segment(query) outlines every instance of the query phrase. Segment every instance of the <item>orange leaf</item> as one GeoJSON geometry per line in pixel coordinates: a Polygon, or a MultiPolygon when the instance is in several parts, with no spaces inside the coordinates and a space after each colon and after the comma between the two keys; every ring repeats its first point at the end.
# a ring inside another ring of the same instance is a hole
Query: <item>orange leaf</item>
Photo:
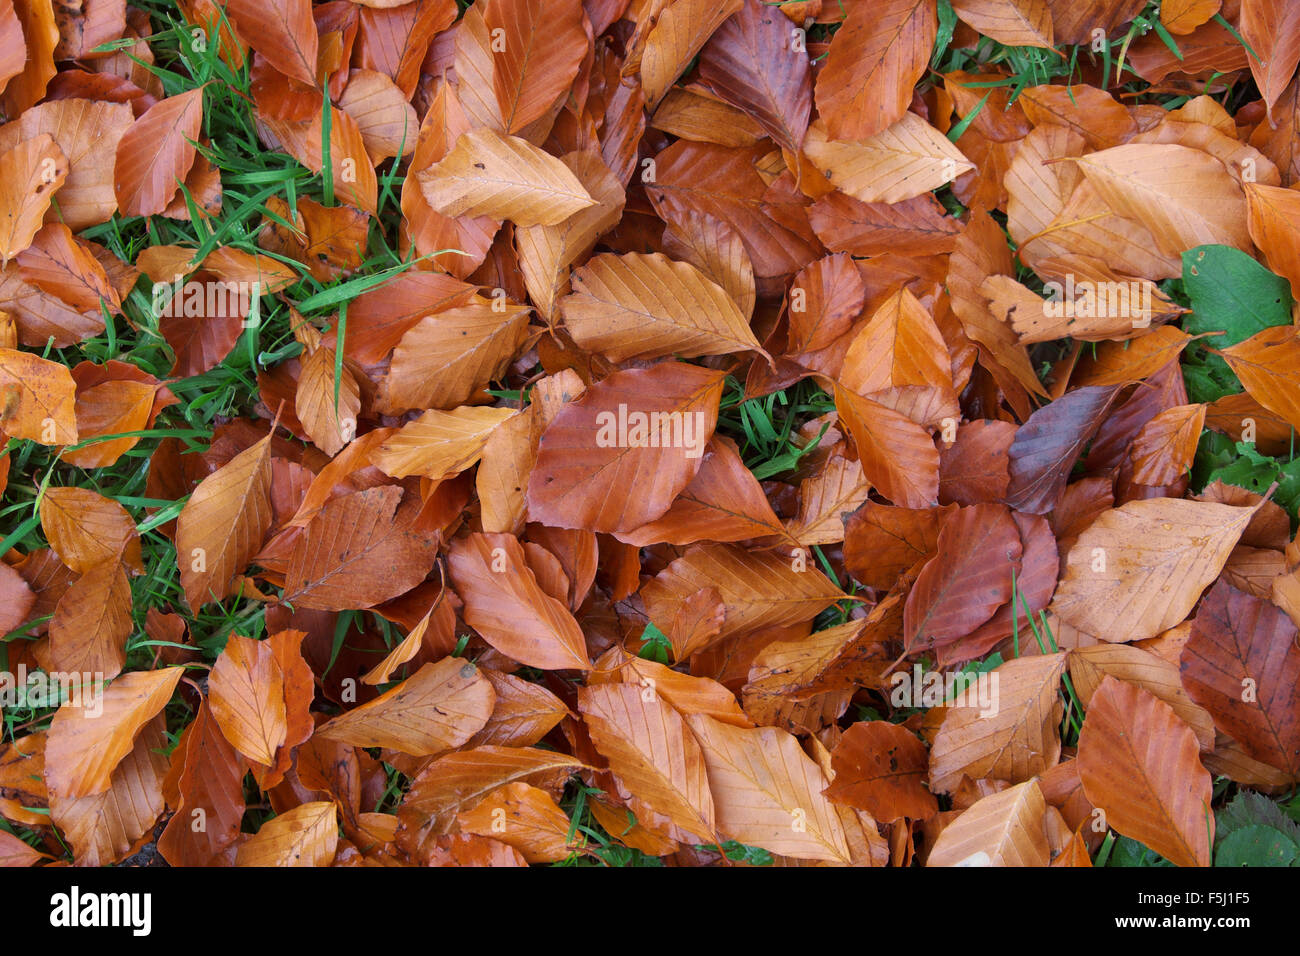
{"type": "Polygon", "coordinates": [[[225,737],[247,759],[268,766],[274,764],[276,751],[286,740],[288,728],[283,673],[269,642],[255,640],[231,633],[209,676],[209,701],[213,716],[225,737]]]}
{"type": "Polygon", "coordinates": [[[486,30],[493,39],[492,86],[505,132],[516,134],[551,111],[552,106],[574,82],[589,45],[581,4],[574,0],[495,0],[484,6],[483,17],[486,30]]]}
{"type": "Polygon", "coordinates": [[[839,140],[861,140],[879,133],[902,118],[912,98],[912,90],[927,68],[937,30],[936,5],[930,0],[884,0],[880,3],[853,5],[846,20],[831,41],[830,53],[816,81],[816,101],[819,113],[827,120],[831,137],[839,140]]]}
{"type": "Polygon", "coordinates": [[[1092,698],[1079,740],[1079,775],[1088,800],[1105,813],[1108,826],[1145,845],[1180,866],[1210,866],[1215,820],[1211,809],[1212,779],[1199,760],[1196,737],[1166,704],[1139,687],[1107,676],[1092,698]]]}
{"type": "Polygon", "coordinates": [[[649,368],[618,371],[589,388],[580,398],[564,406],[542,435],[536,464],[528,481],[529,518],[549,525],[609,532],[629,532],[662,516],[698,471],[705,446],[715,427],[724,374],[669,360],[649,368]],[[624,493],[629,488],[639,489],[635,497],[624,493]]]}
{"type": "Polygon", "coordinates": [[[338,827],[336,805],[331,801],[319,801],[302,804],[264,823],[258,833],[239,845],[235,862],[236,866],[316,867],[327,866],[333,861],[338,842],[338,827]]]}
{"type": "Polygon", "coordinates": [[[416,756],[431,756],[464,744],[482,728],[492,712],[495,695],[492,686],[471,662],[449,656],[434,664],[425,664],[416,674],[379,697],[330,720],[317,731],[317,737],[342,741],[357,747],[384,747],[416,756]]]}
{"type": "Polygon", "coordinates": [[[141,729],[167,705],[183,672],[182,667],[170,667],[155,671],[136,671],[121,675],[99,693],[93,688],[83,688],[83,695],[90,695],[95,707],[79,706],[65,702],[55,714],[47,737],[45,778],[51,794],[70,799],[102,793],[109,789],[112,772],[131,751],[141,729]]]}
{"type": "Polygon", "coordinates": [[[197,153],[193,142],[198,141],[203,115],[203,91],[200,87],[160,101],[152,107],[127,130],[118,143],[114,171],[115,194],[121,214],[129,216],[147,216],[163,212],[194,164],[197,153]]]}
{"type": "Polygon", "coordinates": [[[908,417],[884,405],[861,396],[837,384],[835,388],[836,408],[853,438],[865,476],[880,493],[891,501],[908,508],[923,508],[936,505],[939,480],[939,453],[928,433],[908,417]]]}
{"type": "Polygon", "coordinates": [[[518,540],[509,534],[476,534],[454,541],[447,560],[454,586],[465,604],[464,620],[502,653],[522,663],[545,670],[577,668],[585,670],[590,668],[584,635],[568,608],[541,588],[518,540]]]}
{"type": "Polygon", "coordinates": [[[256,49],[280,72],[310,86],[316,85],[319,38],[310,0],[227,0],[224,9],[240,38],[256,49]]]}
{"type": "Polygon", "coordinates": [[[269,494],[271,475],[269,435],[239,454],[199,483],[182,510],[177,523],[176,544],[181,580],[187,602],[194,611],[209,601],[225,599],[235,576],[243,571],[260,548],[271,521],[269,494]]]}

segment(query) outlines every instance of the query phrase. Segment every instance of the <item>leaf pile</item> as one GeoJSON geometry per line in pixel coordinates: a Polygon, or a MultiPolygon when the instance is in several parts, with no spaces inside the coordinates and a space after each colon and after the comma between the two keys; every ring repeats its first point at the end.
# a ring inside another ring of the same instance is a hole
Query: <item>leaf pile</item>
{"type": "Polygon", "coordinates": [[[1294,431],[1300,424],[1300,78],[1300,14],[1285,0],[1150,4],[1093,0],[328,0],[187,0],[117,4],[0,0],[0,623],[5,737],[0,744],[0,855],[10,864],[108,865],[152,855],[173,866],[750,865],[1290,865],[1300,858],[1292,790],[1300,778],[1300,559],[1294,431]]]}

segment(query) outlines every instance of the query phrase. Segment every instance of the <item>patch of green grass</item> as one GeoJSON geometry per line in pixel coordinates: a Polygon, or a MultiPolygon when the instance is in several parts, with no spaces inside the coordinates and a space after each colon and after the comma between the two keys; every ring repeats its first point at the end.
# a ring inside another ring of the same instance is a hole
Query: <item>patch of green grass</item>
{"type": "Polygon", "coordinates": [[[829,426],[823,426],[814,440],[801,445],[795,440],[798,429],[809,420],[834,410],[834,400],[811,379],[804,379],[787,389],[759,398],[745,400],[743,384],[728,376],[720,407],[717,430],[736,441],[744,464],[760,481],[789,473],[797,467],[802,457],[817,447],[818,442],[829,426]]]}

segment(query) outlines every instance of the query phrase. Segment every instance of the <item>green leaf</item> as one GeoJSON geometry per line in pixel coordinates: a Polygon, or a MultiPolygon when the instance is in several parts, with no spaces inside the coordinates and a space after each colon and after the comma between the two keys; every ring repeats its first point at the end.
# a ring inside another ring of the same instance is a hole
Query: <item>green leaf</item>
{"type": "Polygon", "coordinates": [[[1274,827],[1255,824],[1235,830],[1218,846],[1213,864],[1217,867],[1289,867],[1294,865],[1300,856],[1300,846],[1286,834],[1274,827]]]}
{"type": "Polygon", "coordinates": [[[1267,826],[1278,830],[1295,842],[1300,843],[1300,826],[1290,819],[1278,804],[1261,794],[1250,791],[1240,791],[1233,800],[1219,811],[1216,818],[1216,842],[1220,842],[1237,830],[1254,825],[1267,826]]]}
{"type": "Polygon", "coordinates": [[[1186,352],[1183,370],[1184,380],[1190,403],[1211,403],[1225,396],[1242,392],[1242,386],[1222,357],[1205,352],[1200,342],[1190,344],[1186,352]]]}
{"type": "MultiPolygon", "coordinates": [[[[743,844],[733,840],[728,840],[720,846],[727,859],[736,862],[747,863],[754,866],[773,866],[772,854],[761,848],[743,844]]],[[[707,845],[697,845],[697,849],[706,850],[715,848],[707,845]]]]}
{"type": "Polygon", "coordinates": [[[1182,285],[1193,311],[1183,318],[1183,330],[1194,335],[1210,332],[1222,333],[1194,343],[1185,351],[1183,375],[1191,402],[1207,403],[1242,390],[1239,382],[1222,358],[1207,352],[1206,347],[1221,349],[1241,342],[1266,328],[1290,323],[1291,297],[1289,283],[1240,250],[1225,245],[1203,245],[1183,253],[1182,285]]]}
{"type": "Polygon", "coordinates": [[[1247,489],[1257,494],[1264,494],[1272,483],[1276,482],[1278,486],[1271,499],[1294,518],[1300,505],[1300,459],[1284,463],[1275,458],[1260,454],[1252,443],[1238,442],[1235,446],[1235,459],[1209,470],[1205,484],[1211,483],[1216,480],[1247,489]]]}
{"type": "Polygon", "coordinates": [[[667,665],[671,648],[671,643],[667,635],[663,632],[653,623],[647,623],[642,635],[643,645],[638,655],[639,657],[667,665]]]}
{"type": "Polygon", "coordinates": [[[1137,841],[1125,836],[1121,836],[1116,840],[1106,866],[1117,867],[1173,867],[1172,863],[1137,841]]]}
{"type": "Polygon", "coordinates": [[[1183,253],[1183,284],[1193,311],[1183,319],[1184,330],[1194,335],[1218,330],[1225,334],[1212,337],[1207,341],[1213,348],[1220,349],[1235,345],[1268,327],[1290,324],[1292,301],[1288,282],[1271,272],[1250,256],[1232,247],[1220,245],[1203,245],[1183,253]]]}

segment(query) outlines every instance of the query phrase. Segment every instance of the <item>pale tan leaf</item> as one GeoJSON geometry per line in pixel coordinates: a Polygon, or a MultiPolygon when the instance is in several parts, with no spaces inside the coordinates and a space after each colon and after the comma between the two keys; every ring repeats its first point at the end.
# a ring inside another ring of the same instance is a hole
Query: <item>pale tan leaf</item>
{"type": "Polygon", "coordinates": [[[194,612],[209,601],[220,601],[228,595],[234,577],[243,571],[260,548],[271,523],[270,491],[271,473],[270,434],[243,451],[199,483],[182,510],[177,523],[176,544],[181,581],[187,603],[194,612]]]}
{"type": "Polygon", "coordinates": [[[472,663],[462,659],[449,657],[424,666],[414,675],[379,697],[330,720],[317,731],[317,736],[341,741],[357,747],[384,747],[415,756],[431,756],[464,744],[483,727],[492,712],[495,695],[492,686],[472,663]]]}
{"type": "Polygon", "coordinates": [[[1065,622],[1106,642],[1125,643],[1152,637],[1185,620],[1205,588],[1217,577],[1257,508],[1164,498],[1132,501],[1103,514],[1080,534],[1067,556],[1064,571],[1051,608],[1065,622]]]}
{"type": "Polygon", "coordinates": [[[946,137],[916,114],[908,112],[892,125],[869,138],[856,141],[829,140],[822,119],[809,126],[803,149],[810,162],[825,174],[828,181],[838,189],[863,202],[897,203],[920,195],[952,181],[975,167],[946,137]]]}
{"type": "Polygon", "coordinates": [[[235,866],[280,867],[308,867],[327,866],[333,861],[338,841],[338,827],[336,805],[331,801],[316,801],[302,804],[266,822],[256,834],[238,846],[235,866]]]}
{"type": "Polygon", "coordinates": [[[748,845],[759,846],[773,853],[804,859],[848,863],[850,856],[842,823],[834,807],[822,792],[830,782],[816,763],[803,752],[796,737],[775,727],[739,728],[702,714],[687,717],[691,729],[702,748],[717,815],[717,828],[722,835],[748,845]]]}
{"type": "Polygon", "coordinates": [[[945,706],[946,716],[936,735],[930,756],[930,786],[936,792],[951,792],[960,784],[963,774],[973,780],[990,779],[1019,784],[1043,772],[1059,760],[1061,746],[1059,728],[1063,706],[1059,693],[1060,679],[1067,661],[1064,653],[1010,659],[981,678],[989,683],[989,699],[977,692],[980,686],[977,682],[963,692],[958,684],[957,703],[945,706]]]}
{"type": "Polygon", "coordinates": [[[1031,780],[1005,790],[983,797],[943,830],[928,857],[926,866],[992,866],[1041,867],[1049,864],[1050,852],[1043,825],[1046,804],[1037,782],[1031,780]]]}
{"type": "Polygon", "coordinates": [[[496,427],[517,413],[508,408],[463,406],[450,411],[431,409],[402,427],[380,444],[370,455],[371,463],[385,473],[397,479],[417,474],[436,481],[463,472],[478,460],[485,444],[496,427]]]}
{"type": "Polygon", "coordinates": [[[607,760],[621,791],[619,797],[629,802],[642,826],[680,842],[717,843],[715,811],[701,746],[679,713],[656,695],[644,693],[643,688],[622,684],[603,684],[579,689],[579,706],[595,747],[607,760]]]}
{"type": "Polygon", "coordinates": [[[557,225],[575,213],[596,204],[579,180],[561,161],[518,137],[500,135],[485,127],[464,133],[445,157],[431,167],[416,174],[426,199],[435,210],[447,216],[484,215],[499,219],[508,219],[520,226],[557,225]]]}

